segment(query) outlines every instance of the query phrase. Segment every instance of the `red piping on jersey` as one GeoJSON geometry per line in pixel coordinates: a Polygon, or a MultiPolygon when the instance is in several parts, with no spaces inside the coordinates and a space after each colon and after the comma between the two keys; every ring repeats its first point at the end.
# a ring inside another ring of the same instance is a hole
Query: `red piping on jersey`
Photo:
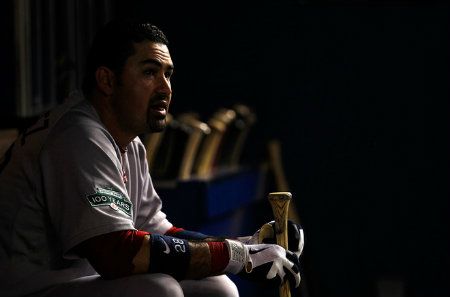
{"type": "Polygon", "coordinates": [[[183,231],[186,229],[180,228],[174,226],[172,227],[168,230],[166,231],[165,235],[173,236],[174,235],[179,232],[183,231]]]}

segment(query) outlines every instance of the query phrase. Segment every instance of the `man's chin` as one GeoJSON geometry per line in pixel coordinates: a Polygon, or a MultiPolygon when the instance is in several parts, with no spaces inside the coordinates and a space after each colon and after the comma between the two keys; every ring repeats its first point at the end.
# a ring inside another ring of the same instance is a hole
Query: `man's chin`
{"type": "Polygon", "coordinates": [[[149,129],[147,129],[149,133],[156,133],[161,132],[166,128],[167,124],[165,119],[163,120],[154,121],[150,123],[149,122],[148,128],[149,129]]]}

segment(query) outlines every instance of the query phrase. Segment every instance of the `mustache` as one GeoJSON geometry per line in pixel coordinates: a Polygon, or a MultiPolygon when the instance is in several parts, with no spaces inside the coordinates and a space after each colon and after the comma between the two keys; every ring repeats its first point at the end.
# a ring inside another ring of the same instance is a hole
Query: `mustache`
{"type": "Polygon", "coordinates": [[[156,94],[150,98],[149,105],[150,108],[163,108],[167,110],[169,106],[170,102],[170,96],[166,94],[164,94],[158,93],[160,94],[156,94]]]}
{"type": "Polygon", "coordinates": [[[157,93],[159,94],[156,94],[150,98],[151,103],[152,102],[159,101],[168,101],[169,99],[169,95],[165,94],[157,93]]]}

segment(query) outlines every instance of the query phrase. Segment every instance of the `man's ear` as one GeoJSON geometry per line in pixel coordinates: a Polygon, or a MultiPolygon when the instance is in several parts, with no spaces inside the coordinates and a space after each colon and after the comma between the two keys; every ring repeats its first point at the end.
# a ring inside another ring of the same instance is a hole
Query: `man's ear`
{"type": "Polygon", "coordinates": [[[115,81],[115,76],[114,72],[110,69],[106,67],[102,66],[101,66],[97,68],[95,75],[96,75],[97,87],[99,91],[105,95],[110,96],[113,92],[113,88],[115,81]]]}

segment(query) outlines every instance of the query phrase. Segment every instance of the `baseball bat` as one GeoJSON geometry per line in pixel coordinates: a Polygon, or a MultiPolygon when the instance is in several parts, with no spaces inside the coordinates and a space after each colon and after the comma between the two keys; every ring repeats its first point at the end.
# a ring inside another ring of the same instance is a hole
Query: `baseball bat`
{"type": "MultiPolygon", "coordinates": [[[[269,160],[270,168],[272,169],[275,180],[277,191],[290,192],[289,184],[285,174],[285,171],[283,167],[282,152],[281,142],[276,139],[272,139],[268,144],[269,160]]],[[[296,205],[293,200],[291,201],[288,214],[288,218],[295,222],[299,224],[300,220],[296,205]]]]}
{"type": "MultiPolygon", "coordinates": [[[[288,216],[289,204],[292,198],[292,194],[289,192],[273,192],[269,194],[268,199],[270,203],[274,216],[275,224],[275,229],[277,244],[281,246],[286,249],[288,248],[288,233],[287,228],[288,216]]],[[[279,291],[279,297],[291,297],[290,287],[287,280],[281,284],[279,291]]]]}

